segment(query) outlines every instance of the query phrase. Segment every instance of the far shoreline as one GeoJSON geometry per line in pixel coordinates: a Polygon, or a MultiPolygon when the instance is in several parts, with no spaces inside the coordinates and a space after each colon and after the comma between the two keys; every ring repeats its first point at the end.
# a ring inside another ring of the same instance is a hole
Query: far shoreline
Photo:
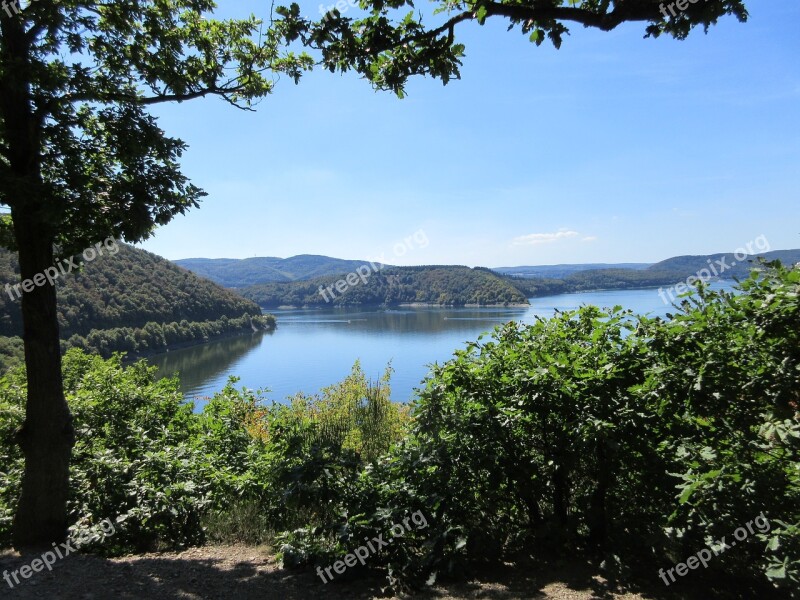
{"type": "Polygon", "coordinates": [[[414,303],[402,303],[389,305],[379,304],[359,304],[337,305],[300,305],[260,306],[262,311],[301,310],[356,309],[379,309],[390,310],[400,308],[436,308],[449,309],[472,308],[530,308],[530,302],[522,303],[466,304],[440,304],[432,303],[416,302],[414,303]]]}

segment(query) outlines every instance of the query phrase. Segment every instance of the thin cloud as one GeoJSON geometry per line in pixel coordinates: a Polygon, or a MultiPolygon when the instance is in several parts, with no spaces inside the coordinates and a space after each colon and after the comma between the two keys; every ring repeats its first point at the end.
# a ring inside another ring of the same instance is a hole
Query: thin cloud
{"type": "Polygon", "coordinates": [[[580,235],[578,232],[572,230],[560,229],[559,231],[552,233],[534,233],[517,237],[512,240],[512,245],[535,245],[551,243],[561,240],[576,237],[580,235]]]}
{"type": "Polygon", "coordinates": [[[582,242],[588,242],[586,243],[592,242],[597,240],[599,238],[596,236],[587,236],[581,239],[582,242]]]}

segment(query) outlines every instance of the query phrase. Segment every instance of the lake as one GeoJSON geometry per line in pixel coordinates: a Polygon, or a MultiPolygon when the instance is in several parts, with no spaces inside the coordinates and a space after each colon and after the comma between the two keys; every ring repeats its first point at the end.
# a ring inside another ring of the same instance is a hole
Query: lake
{"type": "MultiPolygon", "coordinates": [[[[240,377],[239,385],[253,389],[268,388],[267,399],[279,401],[300,391],[311,394],[345,377],[358,359],[368,377],[379,379],[390,360],[394,371],[391,382],[392,400],[408,401],[428,371],[428,364],[447,361],[457,349],[498,325],[514,320],[530,323],[538,316],[549,317],[557,310],[573,309],[587,303],[603,307],[619,305],[650,316],[664,316],[675,309],[664,304],[656,289],[589,292],[533,298],[529,308],[406,308],[394,310],[343,308],[283,310],[270,311],[277,316],[278,328],[272,333],[261,332],[223,339],[150,357],[149,362],[159,367],[159,376],[180,373],[182,391],[188,400],[196,400],[199,408],[204,399],[222,388],[231,374],[240,377]]],[[[730,285],[717,283],[712,287],[730,289],[730,285]]]]}

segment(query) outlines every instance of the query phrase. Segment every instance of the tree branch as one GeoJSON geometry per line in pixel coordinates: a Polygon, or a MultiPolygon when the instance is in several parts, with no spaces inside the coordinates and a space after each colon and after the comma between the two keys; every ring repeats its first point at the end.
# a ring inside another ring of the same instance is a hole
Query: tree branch
{"type": "Polygon", "coordinates": [[[616,2],[614,10],[608,13],[596,13],[582,8],[562,6],[549,6],[539,7],[532,5],[511,5],[494,2],[485,4],[489,16],[494,15],[504,16],[516,20],[546,20],[569,21],[606,31],[610,31],[626,21],[647,21],[658,20],[662,17],[657,4],[649,1],[639,1],[637,2],[616,2]]]}

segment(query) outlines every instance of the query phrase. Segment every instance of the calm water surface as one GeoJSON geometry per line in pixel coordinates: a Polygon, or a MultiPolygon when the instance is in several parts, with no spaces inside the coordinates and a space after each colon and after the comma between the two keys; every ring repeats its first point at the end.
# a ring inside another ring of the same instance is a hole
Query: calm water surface
{"type": "Polygon", "coordinates": [[[379,379],[390,360],[394,371],[391,382],[392,398],[397,401],[408,401],[434,362],[442,363],[467,342],[476,340],[481,333],[512,320],[532,323],[537,316],[550,317],[557,310],[573,309],[587,303],[603,307],[619,305],[650,316],[664,316],[675,309],[664,304],[655,289],[593,292],[533,298],[527,308],[490,308],[468,309],[410,308],[397,310],[361,309],[311,309],[271,311],[277,316],[278,327],[275,332],[238,336],[151,357],[150,362],[159,367],[159,375],[180,374],[182,390],[187,398],[201,405],[204,398],[221,389],[231,374],[240,377],[238,385],[254,389],[269,388],[266,398],[279,401],[298,392],[315,393],[325,386],[343,379],[358,359],[369,378],[379,379]]]}

